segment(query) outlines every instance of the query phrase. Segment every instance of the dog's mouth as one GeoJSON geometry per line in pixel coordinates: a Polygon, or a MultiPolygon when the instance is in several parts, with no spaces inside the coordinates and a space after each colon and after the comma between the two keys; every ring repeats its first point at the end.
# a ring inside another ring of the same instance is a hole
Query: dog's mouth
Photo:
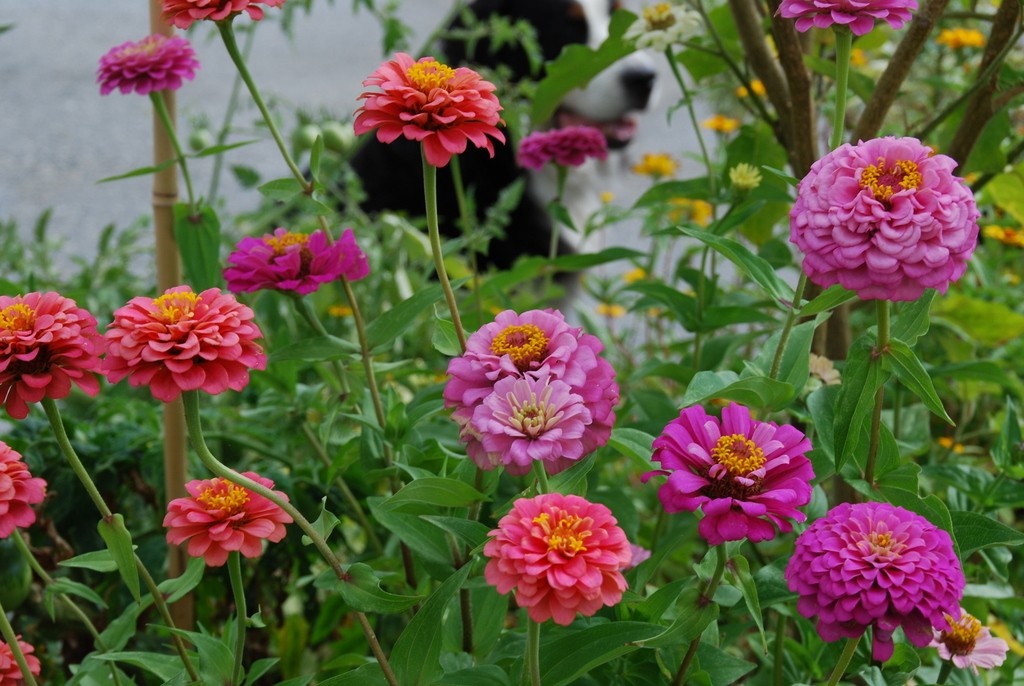
{"type": "Polygon", "coordinates": [[[637,130],[637,120],[635,115],[628,113],[617,119],[609,121],[602,121],[591,119],[563,107],[556,112],[555,121],[557,127],[562,128],[569,126],[590,126],[599,129],[605,137],[610,149],[621,149],[630,143],[636,134],[637,130]]]}

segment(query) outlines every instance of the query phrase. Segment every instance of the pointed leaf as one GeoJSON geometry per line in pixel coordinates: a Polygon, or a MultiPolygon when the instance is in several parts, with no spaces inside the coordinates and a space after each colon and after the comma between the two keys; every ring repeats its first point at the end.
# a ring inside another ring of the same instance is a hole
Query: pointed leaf
{"type": "Polygon", "coordinates": [[[140,601],[140,584],[137,564],[131,535],[125,525],[123,515],[116,513],[109,519],[102,519],[98,522],[97,527],[100,534],[107,546],[127,587],[136,601],[140,601]]]}
{"type": "Polygon", "coordinates": [[[541,682],[546,686],[559,686],[570,683],[586,674],[596,667],[620,656],[641,648],[643,642],[663,633],[663,627],[656,624],[628,621],[619,621],[595,625],[551,641],[542,641],[540,655],[541,682]]]}
{"type": "Polygon", "coordinates": [[[1016,546],[1024,544],[1024,533],[982,514],[968,511],[952,511],[951,516],[954,537],[960,547],[963,559],[967,559],[974,551],[995,546],[1016,546]]]}
{"type": "Polygon", "coordinates": [[[194,215],[186,203],[176,203],[173,208],[174,220],[174,235],[181,257],[185,279],[196,292],[221,285],[222,281],[220,256],[221,230],[219,219],[213,208],[203,204],[194,215]]]}
{"type": "Polygon", "coordinates": [[[843,370],[843,382],[840,388],[833,427],[835,461],[837,473],[858,446],[861,439],[862,427],[874,408],[876,391],[885,383],[887,375],[883,370],[879,359],[874,358],[872,340],[865,336],[854,342],[843,370]]]}
{"type": "Polygon", "coordinates": [[[327,570],[317,577],[315,584],[317,587],[331,589],[338,593],[350,607],[357,611],[371,613],[391,614],[403,612],[423,600],[423,596],[406,596],[390,593],[380,588],[380,580],[371,567],[362,563],[355,563],[346,568],[346,581],[339,580],[333,570],[327,570]]]}
{"type": "Polygon", "coordinates": [[[678,231],[685,235],[703,242],[728,259],[779,303],[788,307],[793,301],[795,294],[791,286],[779,277],[769,262],[753,253],[743,245],[731,239],[711,234],[703,230],[679,226],[678,231]]]}
{"type": "Polygon", "coordinates": [[[930,376],[919,359],[905,342],[894,338],[889,341],[885,360],[889,362],[898,379],[913,393],[922,401],[929,410],[949,424],[955,425],[954,421],[949,416],[936,392],[930,376]]]}

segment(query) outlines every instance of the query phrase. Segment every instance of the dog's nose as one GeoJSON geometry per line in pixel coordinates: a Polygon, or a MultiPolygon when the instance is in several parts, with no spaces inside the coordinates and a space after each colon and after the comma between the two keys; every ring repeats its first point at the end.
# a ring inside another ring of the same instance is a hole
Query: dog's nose
{"type": "Polygon", "coordinates": [[[644,109],[647,105],[653,89],[656,73],[653,69],[645,67],[633,67],[622,72],[621,78],[630,106],[637,109],[644,109]]]}

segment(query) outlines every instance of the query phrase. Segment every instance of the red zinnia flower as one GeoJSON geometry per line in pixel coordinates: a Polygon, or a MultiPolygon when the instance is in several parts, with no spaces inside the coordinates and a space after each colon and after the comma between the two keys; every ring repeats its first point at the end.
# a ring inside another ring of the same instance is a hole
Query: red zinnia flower
{"type": "Polygon", "coordinates": [[[99,383],[93,372],[99,372],[102,338],[97,331],[95,318],[72,300],[53,292],[42,293],[32,292],[19,297],[0,296],[0,399],[10,417],[21,419],[28,415],[28,403],[38,402],[44,398],[59,399],[68,396],[73,382],[91,396],[99,392],[99,383]]]}
{"type": "MultiPolygon", "coordinates": [[[[11,649],[10,645],[0,639],[0,686],[23,686],[25,680],[11,649]]],[[[18,645],[32,674],[38,676],[41,670],[41,664],[38,658],[33,655],[34,647],[18,638],[18,645]]]]}
{"type": "Polygon", "coordinates": [[[265,369],[266,359],[261,347],[255,341],[263,335],[253,320],[254,315],[251,309],[241,304],[231,295],[212,288],[197,294],[185,285],[169,289],[158,298],[136,297],[114,313],[114,319],[106,333],[108,351],[102,365],[110,383],[116,383],[127,376],[132,386],[148,385],[156,399],[168,402],[178,397],[182,391],[199,389],[211,394],[243,389],[249,382],[249,369],[265,369]]]}
{"type": "Polygon", "coordinates": [[[100,59],[97,78],[102,96],[118,88],[123,95],[134,91],[143,95],[153,92],[179,89],[183,80],[192,80],[199,65],[189,41],[182,37],[153,34],[137,42],[129,41],[113,48],[100,59]]]}
{"type": "Polygon", "coordinates": [[[163,18],[176,27],[182,29],[188,29],[195,20],[205,20],[218,21],[231,18],[244,10],[254,20],[261,20],[264,15],[263,9],[256,5],[263,4],[273,7],[281,7],[286,0],[163,0],[162,5],[163,18]]]}
{"type": "Polygon", "coordinates": [[[377,129],[377,139],[383,143],[390,143],[401,137],[422,142],[427,162],[436,167],[445,167],[453,155],[464,153],[468,141],[494,155],[492,138],[504,144],[505,138],[496,125],[503,123],[498,114],[502,108],[494,94],[495,86],[471,69],[464,67],[453,69],[427,56],[415,62],[407,53],[397,53],[394,60],[383,63],[362,85],[378,87],[382,92],[366,91],[358,97],[366,102],[357,110],[354,128],[356,135],[377,129]]]}
{"type": "Polygon", "coordinates": [[[22,455],[0,440],[0,539],[6,538],[17,528],[29,527],[37,517],[31,505],[42,502],[45,496],[46,483],[44,479],[32,476],[22,459],[22,455]]]}
{"type": "MultiPolygon", "coordinates": [[[[262,496],[222,478],[205,480],[193,480],[184,486],[191,496],[174,499],[169,504],[163,525],[169,529],[166,536],[168,543],[179,544],[188,541],[187,553],[193,557],[203,557],[208,566],[222,566],[227,560],[229,552],[237,551],[247,558],[257,558],[262,552],[262,539],[277,542],[283,539],[286,533],[285,525],[294,520],[279,506],[262,496]]],[[[241,474],[268,488],[275,486],[273,481],[251,472],[241,474]]],[[[273,491],[287,501],[289,496],[279,491],[273,491]]]]}

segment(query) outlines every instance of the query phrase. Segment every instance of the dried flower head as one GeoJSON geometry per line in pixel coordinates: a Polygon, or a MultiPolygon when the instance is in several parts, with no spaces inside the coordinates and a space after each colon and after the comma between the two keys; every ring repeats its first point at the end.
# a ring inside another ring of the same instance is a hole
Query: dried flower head
{"type": "Polygon", "coordinates": [[[189,41],[182,37],[153,34],[137,42],[129,41],[111,49],[100,59],[97,77],[101,94],[106,95],[116,89],[123,94],[134,92],[144,95],[154,92],[176,90],[181,87],[183,80],[192,80],[199,65],[189,41]]]}
{"type": "Polygon", "coordinates": [[[216,21],[233,20],[235,16],[244,11],[255,21],[261,20],[264,15],[263,8],[257,5],[265,5],[271,7],[282,7],[286,0],[162,0],[162,16],[170,24],[180,29],[188,29],[194,21],[201,20],[216,21]]]}
{"type": "Polygon", "coordinates": [[[519,164],[524,168],[536,170],[551,162],[562,167],[578,167],[591,158],[602,160],[607,158],[608,147],[607,140],[602,132],[597,127],[580,125],[535,132],[528,135],[520,143],[517,155],[519,164]]]}

